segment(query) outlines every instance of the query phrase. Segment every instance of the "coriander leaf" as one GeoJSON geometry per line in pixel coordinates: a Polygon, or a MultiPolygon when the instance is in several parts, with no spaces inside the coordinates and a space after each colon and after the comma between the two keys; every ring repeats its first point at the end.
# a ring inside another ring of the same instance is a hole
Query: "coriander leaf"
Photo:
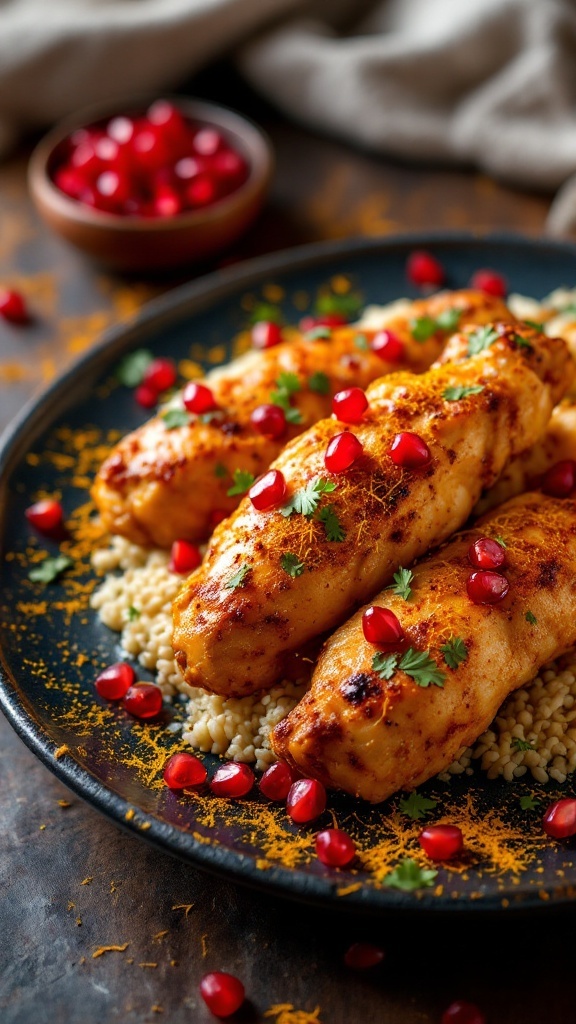
{"type": "Polygon", "coordinates": [[[323,395],[327,395],[330,390],[330,379],[325,373],[318,371],[310,376],[308,383],[309,389],[323,395]]]}
{"type": "Polygon", "coordinates": [[[197,415],[197,419],[202,423],[209,424],[220,419],[221,415],[221,410],[214,410],[209,412],[203,413],[197,415]]]}
{"type": "Polygon", "coordinates": [[[399,663],[398,667],[413,679],[418,686],[427,687],[431,684],[441,687],[443,687],[446,676],[438,667],[437,664],[427,651],[418,651],[413,648],[409,648],[403,656],[399,663]]]}
{"type": "Polygon", "coordinates": [[[255,476],[250,472],[240,469],[234,469],[233,476],[234,483],[226,492],[229,497],[245,494],[248,491],[255,481],[255,476]]]}
{"type": "Polygon", "coordinates": [[[389,680],[392,676],[397,668],[398,654],[384,654],[379,652],[374,655],[372,661],[372,670],[378,674],[382,679],[389,680]]]}
{"type": "Polygon", "coordinates": [[[464,386],[460,385],[446,388],[443,392],[443,397],[449,401],[458,401],[471,395],[478,394],[484,390],[484,386],[480,385],[464,386]]]}
{"type": "Polygon", "coordinates": [[[569,313],[574,315],[576,312],[576,304],[572,303],[557,311],[563,314],[569,313]]]}
{"type": "Polygon", "coordinates": [[[141,610],[134,606],[130,606],[127,611],[128,620],[131,622],[135,621],[139,618],[141,614],[141,610]]]}
{"type": "Polygon", "coordinates": [[[409,817],[413,820],[423,819],[426,815],[426,811],[433,810],[437,805],[437,801],[426,797],[413,790],[407,798],[401,798],[399,806],[401,813],[409,817]]]}
{"type": "Polygon", "coordinates": [[[327,539],[331,542],[341,542],[345,540],[346,533],[339,520],[333,505],[328,505],[318,511],[318,520],[324,524],[327,539]]]}
{"type": "Polygon", "coordinates": [[[498,535],[496,535],[494,539],[504,548],[506,549],[507,548],[507,544],[503,538],[499,533],[498,535]]]}
{"type": "Polygon", "coordinates": [[[170,430],[188,425],[191,421],[189,413],[185,409],[177,408],[173,408],[166,411],[161,417],[164,422],[166,430],[170,430]]]}
{"type": "Polygon", "coordinates": [[[214,475],[218,478],[222,479],[228,476],[228,471],[226,467],[222,463],[218,462],[214,468],[214,475]]]}
{"type": "Polygon", "coordinates": [[[411,332],[415,341],[422,343],[428,340],[437,330],[437,321],[428,316],[415,318],[410,324],[411,332]]]}
{"type": "Polygon", "coordinates": [[[407,601],[411,597],[412,591],[410,585],[413,580],[414,575],[411,570],[400,567],[393,577],[395,583],[386,588],[391,590],[397,595],[407,601]]]}
{"type": "Polygon", "coordinates": [[[301,383],[297,375],[291,372],[281,372],[275,382],[278,388],[284,390],[290,394],[296,393],[301,390],[301,383]]]}
{"type": "Polygon", "coordinates": [[[541,800],[537,799],[530,795],[527,794],[520,797],[520,806],[522,810],[534,810],[541,804],[541,800]]]}
{"type": "Polygon", "coordinates": [[[116,368],[115,375],[118,381],[123,385],[130,388],[138,386],[142,381],[146,371],[153,359],[153,355],[150,351],[143,349],[138,349],[124,357],[116,368]]]}
{"type": "Polygon", "coordinates": [[[54,581],[67,569],[74,564],[72,559],[64,555],[59,555],[55,557],[48,557],[41,563],[30,570],[28,576],[31,581],[49,583],[54,581]]]}
{"type": "Polygon", "coordinates": [[[515,332],[513,338],[517,346],[519,347],[528,349],[529,351],[533,351],[533,346],[531,342],[527,339],[516,333],[515,332]]]}
{"type": "Polygon", "coordinates": [[[302,423],[303,419],[301,412],[296,408],[290,407],[287,409],[285,409],[285,418],[287,422],[294,424],[298,424],[302,423]]]}
{"type": "Polygon", "coordinates": [[[295,578],[301,575],[305,569],[304,563],[299,561],[298,556],[292,553],[286,553],[281,556],[280,563],[282,568],[290,577],[295,578]]]}
{"type": "Polygon", "coordinates": [[[364,334],[357,334],[354,339],[354,343],[355,347],[361,350],[368,350],[369,346],[368,337],[364,334]]]}
{"type": "Polygon", "coordinates": [[[472,356],[478,354],[491,346],[497,340],[499,336],[496,330],[489,325],[485,325],[478,328],[469,335],[468,342],[468,355],[472,356]]]}
{"type": "Polygon", "coordinates": [[[455,308],[449,308],[440,313],[440,314],[436,319],[436,325],[440,330],[447,331],[454,331],[459,323],[462,311],[455,308]]]}
{"type": "Polygon", "coordinates": [[[291,405],[291,396],[295,393],[301,390],[301,384],[297,375],[289,372],[282,372],[276,380],[277,390],[273,391],[270,396],[271,402],[284,410],[286,415],[286,419],[290,422],[297,423],[301,422],[301,414],[298,409],[293,409],[291,405]]]}
{"type": "Polygon", "coordinates": [[[310,341],[319,340],[330,340],[332,332],[330,327],[326,325],[319,325],[305,333],[305,338],[310,341]]]}
{"type": "Polygon", "coordinates": [[[225,587],[228,589],[236,589],[245,586],[247,581],[246,577],[251,571],[253,567],[249,564],[246,563],[226,582],[225,587]]]}
{"type": "Polygon", "coordinates": [[[525,751],[534,751],[536,748],[530,743],[526,740],[522,739],[518,737],[514,737],[512,741],[512,745],[515,750],[524,752],[525,751]]]}
{"type": "Polygon", "coordinates": [[[283,318],[281,309],[273,304],[261,301],[256,304],[250,315],[250,324],[253,325],[259,322],[273,322],[279,324],[283,323],[283,318]]]}
{"type": "Polygon", "coordinates": [[[455,669],[468,658],[468,651],[462,638],[456,637],[451,637],[446,643],[440,647],[440,651],[443,653],[445,662],[450,669],[455,669]]]}
{"type": "Polygon", "coordinates": [[[395,888],[407,892],[415,891],[420,888],[431,887],[438,873],[435,869],[423,869],[411,858],[405,858],[395,869],[385,877],[384,884],[390,888],[395,888]]]}
{"type": "Polygon", "coordinates": [[[298,490],[294,493],[287,503],[282,506],[280,510],[281,514],[285,516],[289,516],[294,512],[304,515],[308,517],[314,514],[320,500],[321,495],[325,493],[332,493],[336,488],[337,484],[317,476],[304,487],[298,490]]]}
{"type": "Polygon", "coordinates": [[[544,323],[532,321],[532,320],[527,319],[523,321],[523,323],[541,332],[543,331],[544,327],[544,323]]]}
{"type": "Polygon", "coordinates": [[[536,625],[538,620],[537,619],[535,615],[534,615],[530,610],[526,612],[525,618],[528,623],[532,625],[536,625]]]}
{"type": "Polygon", "coordinates": [[[363,305],[363,300],[362,296],[355,292],[349,291],[343,294],[335,294],[331,292],[319,295],[315,303],[315,312],[320,315],[334,313],[340,314],[350,319],[358,315],[363,305]]]}

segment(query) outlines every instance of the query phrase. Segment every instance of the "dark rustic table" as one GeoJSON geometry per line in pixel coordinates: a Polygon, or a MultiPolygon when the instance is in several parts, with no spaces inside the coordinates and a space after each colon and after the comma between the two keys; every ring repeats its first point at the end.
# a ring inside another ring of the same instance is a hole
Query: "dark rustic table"
{"type": "MultiPolygon", "coordinates": [[[[122,831],[69,792],[31,755],[3,719],[1,723],[0,882],[2,886],[0,996],[1,1024],[89,1024],[115,1021],[205,1024],[212,1019],[198,996],[198,981],[207,970],[227,969],[243,979],[250,1000],[234,1020],[261,1024],[439,1024],[443,1009],[457,997],[480,1004],[489,1024],[569,1024],[576,1021],[574,917],[542,911],[538,916],[382,919],[360,919],[343,912],[336,915],[259,894],[196,871],[122,831]],[[387,948],[387,961],[373,973],[355,974],[343,968],[342,952],[356,940],[372,940],[387,948]],[[127,943],[127,951],[92,958],[99,945],[127,943]]],[[[516,191],[472,172],[411,167],[350,150],[291,125],[238,89],[228,90],[214,73],[197,84],[198,90],[247,110],[265,124],[276,148],[278,167],[265,215],[228,257],[234,260],[313,240],[434,228],[511,229],[535,235],[542,232],[550,197],[516,191]]],[[[25,153],[0,167],[0,284],[23,290],[37,318],[27,330],[0,325],[0,420],[3,427],[27,399],[94,341],[105,327],[131,314],[150,297],[175,285],[175,279],[131,280],[99,272],[47,232],[34,213],[27,195],[25,153]]]]}

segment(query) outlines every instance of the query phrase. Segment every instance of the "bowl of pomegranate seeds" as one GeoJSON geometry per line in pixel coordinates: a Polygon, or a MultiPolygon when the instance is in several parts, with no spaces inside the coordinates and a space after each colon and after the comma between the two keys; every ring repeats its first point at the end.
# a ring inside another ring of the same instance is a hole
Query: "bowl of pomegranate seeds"
{"type": "Polygon", "coordinates": [[[241,116],[225,108],[193,99],[164,99],[118,112],[87,114],[57,127],[40,142],[30,160],[29,179],[31,194],[42,217],[60,235],[87,254],[110,267],[126,270],[162,269],[199,261],[225,249],[246,230],[261,208],[271,176],[273,162],[270,144],[259,128],[241,116]]]}

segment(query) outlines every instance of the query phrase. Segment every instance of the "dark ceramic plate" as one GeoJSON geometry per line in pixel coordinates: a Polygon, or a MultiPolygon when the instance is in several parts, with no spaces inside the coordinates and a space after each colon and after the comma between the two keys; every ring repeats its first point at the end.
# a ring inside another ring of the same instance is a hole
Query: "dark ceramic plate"
{"type": "MultiPolygon", "coordinates": [[[[3,553],[0,604],[1,703],[12,725],[41,760],[69,786],[116,821],[195,865],[290,896],[369,911],[535,907],[570,902],[576,891],[575,845],[545,840],[540,823],[542,805],[560,795],[560,787],[489,782],[480,772],[444,783],[434,780],[421,790],[438,802],[428,821],[444,815],[463,826],[468,851],[464,862],[440,868],[432,886],[409,893],[385,886],[386,871],[404,857],[420,854],[417,838],[422,823],[400,814],[398,798],[375,809],[344,796],[333,797],[319,827],[336,822],[356,835],[362,855],[354,869],[337,872],[323,867],[313,854],[313,829],[296,829],[281,810],[254,796],[232,803],[203,794],[177,796],[161,785],[161,766],[168,750],[178,749],[178,740],[165,729],[171,710],[158,725],[137,724],[116,705],[107,705],[96,697],[92,682],[100,667],[118,659],[117,636],[106,629],[87,605],[94,579],[89,560],[95,530],[87,506],[89,481],[114,430],[124,433],[146,418],[129,390],[113,383],[113,370],[122,355],[141,346],[182,359],[204,360],[206,367],[231,355],[230,339],[245,326],[248,307],[267,296],[281,302],[287,321],[297,319],[323,286],[344,274],[367,302],[385,302],[408,292],[404,272],[406,256],[415,246],[432,249],[446,266],[449,287],[465,287],[473,270],[486,265],[504,273],[512,290],[540,297],[559,285],[576,283],[576,247],[513,238],[432,237],[350,242],[314,246],[264,258],[205,278],[149,305],[132,325],[117,328],[25,411],[5,439],[2,451],[1,534],[3,553]],[[73,535],[57,543],[33,535],[23,510],[42,493],[61,492],[73,535]],[[75,564],[59,582],[44,585],[27,579],[31,562],[60,548],[72,555],[75,564]],[[540,800],[540,811],[521,810],[519,796],[530,792],[540,800]]],[[[210,771],[218,759],[206,757],[210,771]]]]}

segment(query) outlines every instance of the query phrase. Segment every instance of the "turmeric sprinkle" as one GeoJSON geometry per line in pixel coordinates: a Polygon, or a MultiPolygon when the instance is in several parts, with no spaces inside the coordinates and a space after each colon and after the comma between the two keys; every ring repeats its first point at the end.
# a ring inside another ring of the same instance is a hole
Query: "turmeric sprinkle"
{"type": "Polygon", "coordinates": [[[85,885],[89,885],[93,880],[93,876],[87,876],[80,884],[84,886],[85,885]]]}
{"type": "Polygon", "coordinates": [[[264,1013],[264,1017],[268,1018],[272,1017],[276,1018],[275,1024],[322,1024],[319,1016],[321,1009],[318,1005],[315,1010],[310,1012],[302,1010],[295,1009],[293,1005],[285,1003],[272,1006],[264,1013]]]}
{"type": "Polygon", "coordinates": [[[142,962],[137,965],[141,968],[149,968],[154,969],[158,967],[158,963],[156,962],[142,962]]]}
{"type": "Polygon", "coordinates": [[[123,952],[129,947],[129,942],[125,942],[127,943],[116,945],[107,945],[98,947],[93,953],[92,956],[93,959],[97,958],[109,952],[117,951],[119,952],[123,952]]]}
{"type": "Polygon", "coordinates": [[[58,760],[66,754],[70,753],[69,747],[65,744],[58,747],[54,753],[54,757],[58,760]]]}
{"type": "Polygon", "coordinates": [[[168,933],[169,935],[169,930],[167,929],[165,930],[160,931],[153,936],[153,941],[156,942],[160,942],[168,933]]]}
{"type": "Polygon", "coordinates": [[[62,799],[58,799],[60,800],[57,800],[57,804],[63,809],[69,808],[69,807],[73,805],[68,801],[62,799]]]}
{"type": "Polygon", "coordinates": [[[207,932],[201,936],[202,958],[205,959],[208,953],[207,946],[207,932]]]}
{"type": "Polygon", "coordinates": [[[127,821],[131,821],[135,817],[135,813],[134,809],[130,808],[126,813],[125,816],[125,820],[127,821]]]}
{"type": "Polygon", "coordinates": [[[188,917],[189,913],[193,908],[195,904],[182,904],[180,905],[176,905],[172,906],[172,910],[182,909],[185,910],[185,917],[188,917]]]}

